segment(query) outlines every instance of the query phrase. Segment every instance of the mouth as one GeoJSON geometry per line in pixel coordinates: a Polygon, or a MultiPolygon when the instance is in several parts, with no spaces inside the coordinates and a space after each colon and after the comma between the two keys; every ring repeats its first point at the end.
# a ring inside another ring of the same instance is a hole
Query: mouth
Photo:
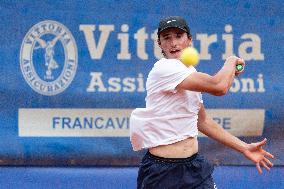
{"type": "Polygon", "coordinates": [[[170,50],[170,54],[178,57],[180,54],[181,50],[177,49],[172,49],[174,50],[170,50]]]}

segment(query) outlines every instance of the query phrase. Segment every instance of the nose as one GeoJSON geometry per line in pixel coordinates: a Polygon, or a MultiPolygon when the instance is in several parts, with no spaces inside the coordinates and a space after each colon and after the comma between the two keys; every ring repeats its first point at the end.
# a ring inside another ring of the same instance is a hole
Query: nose
{"type": "Polygon", "coordinates": [[[171,39],[173,40],[170,40],[170,43],[171,47],[176,47],[177,45],[177,41],[175,39],[171,39]]]}

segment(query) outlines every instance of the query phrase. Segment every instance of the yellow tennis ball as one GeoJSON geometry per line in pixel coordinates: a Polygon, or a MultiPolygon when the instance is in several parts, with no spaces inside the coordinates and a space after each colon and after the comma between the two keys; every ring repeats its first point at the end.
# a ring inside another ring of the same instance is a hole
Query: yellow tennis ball
{"type": "Polygon", "coordinates": [[[186,47],[188,48],[183,49],[181,53],[180,59],[182,63],[183,63],[187,66],[195,66],[199,61],[199,54],[197,50],[195,48],[191,47],[186,47]]]}

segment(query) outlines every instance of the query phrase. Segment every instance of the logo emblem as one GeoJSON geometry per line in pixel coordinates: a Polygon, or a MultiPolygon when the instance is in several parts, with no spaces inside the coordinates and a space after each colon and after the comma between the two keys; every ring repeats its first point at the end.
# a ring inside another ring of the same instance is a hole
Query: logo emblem
{"type": "Polygon", "coordinates": [[[58,94],[64,91],[71,83],[76,73],[78,56],[76,43],[70,31],[65,26],[58,22],[49,20],[38,23],[29,30],[24,39],[21,46],[20,59],[20,67],[25,80],[33,90],[40,94],[50,96],[58,94]]]}

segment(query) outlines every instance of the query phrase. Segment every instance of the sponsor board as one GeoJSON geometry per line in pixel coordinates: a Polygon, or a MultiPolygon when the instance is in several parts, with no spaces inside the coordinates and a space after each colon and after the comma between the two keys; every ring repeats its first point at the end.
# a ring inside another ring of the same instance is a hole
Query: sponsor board
{"type": "MultiPolygon", "coordinates": [[[[129,140],[128,128],[130,113],[135,107],[145,107],[146,85],[147,75],[155,62],[163,56],[157,42],[157,24],[162,17],[172,14],[171,8],[176,7],[176,2],[166,0],[165,2],[150,1],[141,10],[141,3],[125,1],[109,3],[119,6],[119,10],[112,14],[113,8],[104,2],[90,1],[83,2],[73,1],[67,3],[45,3],[41,1],[26,2],[1,2],[1,17],[0,76],[0,126],[0,156],[10,158],[13,165],[15,158],[22,165],[32,164],[37,160],[41,160],[40,165],[49,157],[56,166],[70,157],[76,162],[85,160],[80,155],[92,160],[106,157],[110,159],[107,163],[125,164],[130,165],[128,158],[140,158],[141,153],[133,152],[129,140]]],[[[284,78],[282,61],[284,57],[282,41],[283,33],[282,25],[284,16],[280,0],[258,3],[254,1],[213,1],[209,4],[183,1],[179,2],[180,7],[186,7],[178,12],[189,22],[194,46],[200,54],[200,62],[196,68],[198,71],[213,75],[222,68],[226,58],[231,55],[241,56],[246,62],[245,72],[240,77],[235,77],[229,92],[225,96],[219,97],[204,94],[203,99],[209,115],[222,127],[236,136],[244,136],[243,140],[247,142],[255,142],[265,137],[270,141],[264,148],[278,157],[274,165],[283,165],[283,110],[283,84],[284,78]]],[[[244,161],[223,146],[200,134],[200,143],[206,155],[213,159],[217,158],[220,163],[244,165],[244,161]]],[[[101,165],[101,161],[96,161],[101,165]]]]}
{"type": "MultiPolygon", "coordinates": [[[[19,109],[19,136],[24,137],[38,137],[42,136],[49,137],[129,137],[129,117],[133,109],[19,109]]],[[[210,116],[221,126],[229,132],[236,136],[261,136],[263,131],[265,110],[259,109],[213,109],[207,110],[209,116],[210,116]]],[[[201,133],[200,136],[204,136],[201,133]]]]}
{"type": "MultiPolygon", "coordinates": [[[[265,115],[265,110],[263,109],[238,109],[240,110],[232,109],[210,109],[206,111],[209,116],[217,123],[226,130],[235,136],[262,136],[264,127],[265,115]]],[[[204,136],[201,132],[199,136],[204,136]]]]}

